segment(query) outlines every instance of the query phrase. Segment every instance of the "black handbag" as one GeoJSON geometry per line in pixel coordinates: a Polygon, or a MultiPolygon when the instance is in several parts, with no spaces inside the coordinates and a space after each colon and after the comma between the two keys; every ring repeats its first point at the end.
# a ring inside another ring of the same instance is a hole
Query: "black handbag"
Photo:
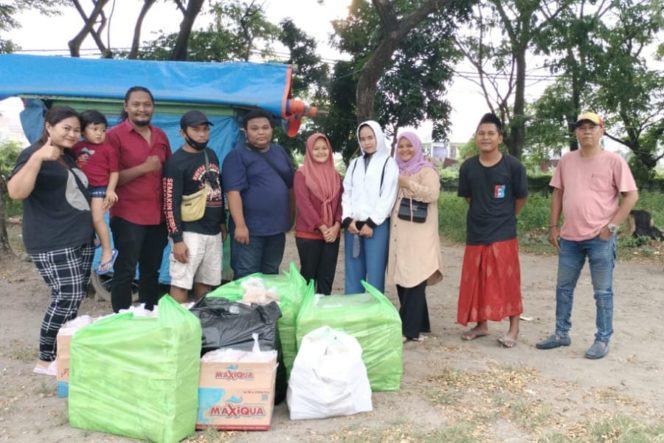
{"type": "Polygon", "coordinates": [[[417,223],[425,223],[428,211],[428,203],[409,198],[402,198],[400,204],[398,212],[398,218],[417,223]]]}

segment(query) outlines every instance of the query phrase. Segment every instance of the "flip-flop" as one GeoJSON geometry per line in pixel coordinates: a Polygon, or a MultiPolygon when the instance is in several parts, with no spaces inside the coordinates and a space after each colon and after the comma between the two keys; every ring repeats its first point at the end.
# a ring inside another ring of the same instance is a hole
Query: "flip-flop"
{"type": "Polygon", "coordinates": [[[115,249],[112,250],[112,255],[111,259],[105,262],[100,263],[96,269],[95,270],[96,274],[99,275],[104,275],[109,273],[113,271],[113,266],[118,255],[118,251],[115,249]]]}
{"type": "Polygon", "coordinates": [[[474,340],[478,338],[483,337],[488,335],[488,332],[479,331],[479,330],[472,329],[467,331],[466,331],[461,334],[461,339],[465,341],[469,341],[474,340]]]}
{"type": "Polygon", "coordinates": [[[512,338],[507,335],[506,335],[499,337],[497,340],[502,346],[509,349],[510,348],[514,348],[517,344],[517,340],[512,338]]]}

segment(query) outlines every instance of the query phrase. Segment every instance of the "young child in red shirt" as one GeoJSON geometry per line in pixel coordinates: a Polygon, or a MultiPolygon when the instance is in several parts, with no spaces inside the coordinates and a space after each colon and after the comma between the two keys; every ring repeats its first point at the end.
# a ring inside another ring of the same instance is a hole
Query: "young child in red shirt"
{"type": "Polygon", "coordinates": [[[74,153],[78,167],[85,173],[88,179],[88,190],[92,198],[91,209],[94,227],[102,248],[101,262],[95,270],[97,274],[102,275],[112,271],[114,262],[117,256],[117,250],[111,248],[109,230],[104,218],[104,213],[119,199],[115,191],[119,176],[118,158],[114,148],[106,140],[107,120],[103,114],[93,109],[80,113],[83,140],[77,143],[72,149],[74,153]]]}

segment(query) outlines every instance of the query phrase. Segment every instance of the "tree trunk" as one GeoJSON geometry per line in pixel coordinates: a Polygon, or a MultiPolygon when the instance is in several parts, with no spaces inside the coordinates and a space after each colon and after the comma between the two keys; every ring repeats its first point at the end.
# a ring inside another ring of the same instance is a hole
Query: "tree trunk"
{"type": "Polygon", "coordinates": [[[399,20],[389,0],[371,0],[380,18],[382,31],[382,38],[378,45],[368,58],[362,69],[358,79],[356,94],[356,108],[358,123],[373,118],[375,96],[377,89],[377,83],[387,67],[392,63],[391,58],[401,39],[426,18],[428,14],[448,4],[451,0],[431,0],[422,2],[418,9],[399,20]]]}
{"type": "MultiPolygon", "coordinates": [[[[383,40],[365,63],[358,79],[356,94],[357,105],[356,110],[359,123],[373,118],[375,97],[378,87],[377,83],[387,67],[391,62],[391,57],[396,49],[398,42],[395,38],[383,40]]],[[[390,32],[386,30],[386,34],[390,32]]]]}
{"type": "Polygon", "coordinates": [[[6,185],[4,177],[0,177],[0,258],[8,256],[13,254],[10,246],[8,233],[7,228],[6,211],[4,203],[4,199],[6,191],[6,185]]]}
{"type": "Polygon", "coordinates": [[[517,49],[516,58],[516,73],[515,94],[513,111],[513,115],[510,127],[510,138],[509,153],[520,160],[523,150],[523,146],[525,139],[525,126],[526,122],[525,117],[525,98],[526,76],[526,47],[522,46],[517,49]]]}
{"type": "Polygon", "coordinates": [[[73,57],[80,57],[80,47],[88,34],[92,34],[94,40],[101,52],[103,57],[110,58],[110,51],[106,47],[96,31],[94,30],[94,26],[98,17],[103,13],[103,9],[109,0],[98,0],[95,4],[95,6],[89,17],[86,15],[78,0],[73,0],[74,5],[83,19],[84,21],[84,25],[80,32],[71,40],[67,43],[70,49],[70,55],[73,57]]]}
{"type": "Polygon", "coordinates": [[[157,0],[145,0],[138,17],[135,25],[131,48],[128,57],[130,59],[135,59],[138,57],[138,53],[140,45],[140,36],[144,19],[147,14],[149,10],[156,1],[157,0]]]}
{"type": "Polygon", "coordinates": [[[189,0],[182,21],[180,25],[180,29],[172,55],[170,60],[183,61],[187,60],[188,44],[190,35],[197,16],[200,13],[204,0],[189,0]]]}

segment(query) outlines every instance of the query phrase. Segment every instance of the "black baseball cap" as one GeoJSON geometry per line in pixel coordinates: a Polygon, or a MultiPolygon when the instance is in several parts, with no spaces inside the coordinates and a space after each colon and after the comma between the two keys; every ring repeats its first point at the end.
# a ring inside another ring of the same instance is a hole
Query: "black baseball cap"
{"type": "Polygon", "coordinates": [[[181,129],[185,129],[188,127],[192,127],[202,125],[202,124],[213,125],[213,123],[211,123],[203,112],[197,110],[189,111],[182,116],[180,122],[181,129]]]}

